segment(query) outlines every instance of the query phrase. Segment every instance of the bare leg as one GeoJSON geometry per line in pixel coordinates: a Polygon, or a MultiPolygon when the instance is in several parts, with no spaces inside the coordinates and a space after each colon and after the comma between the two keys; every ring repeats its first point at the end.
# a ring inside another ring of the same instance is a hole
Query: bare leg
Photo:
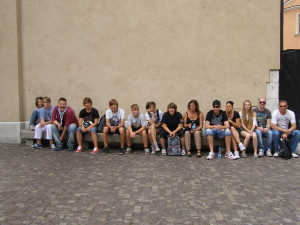
{"type": "Polygon", "coordinates": [[[98,148],[98,144],[97,135],[96,133],[91,132],[91,136],[94,147],[94,148],[98,148]]]}
{"type": "Polygon", "coordinates": [[[119,128],[120,138],[120,144],[121,148],[124,148],[125,144],[125,131],[124,127],[120,127],[122,128],[119,128]]]}
{"type": "Polygon", "coordinates": [[[108,136],[109,128],[108,127],[104,127],[103,132],[103,139],[104,147],[108,147],[108,136]]]}
{"type": "Polygon", "coordinates": [[[232,135],[227,135],[225,138],[226,149],[226,153],[229,153],[230,151],[231,143],[232,135]]]}
{"type": "Polygon", "coordinates": [[[78,146],[82,147],[82,134],[78,131],[77,130],[76,135],[78,146]]]}
{"type": "Polygon", "coordinates": [[[213,137],[212,135],[207,135],[207,138],[209,146],[210,152],[214,152],[213,137]]]}

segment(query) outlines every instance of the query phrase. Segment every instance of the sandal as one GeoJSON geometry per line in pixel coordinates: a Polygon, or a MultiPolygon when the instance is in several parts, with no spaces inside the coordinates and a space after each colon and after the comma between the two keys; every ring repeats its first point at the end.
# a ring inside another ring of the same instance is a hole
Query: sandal
{"type": "Polygon", "coordinates": [[[200,151],[198,151],[196,155],[196,158],[198,158],[202,157],[202,155],[200,151]]]}
{"type": "Polygon", "coordinates": [[[187,157],[191,157],[192,155],[190,151],[187,152],[187,157]]]}

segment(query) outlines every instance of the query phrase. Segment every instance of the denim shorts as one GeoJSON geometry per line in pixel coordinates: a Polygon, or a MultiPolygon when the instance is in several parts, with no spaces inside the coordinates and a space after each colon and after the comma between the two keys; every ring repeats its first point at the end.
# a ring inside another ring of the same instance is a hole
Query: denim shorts
{"type": "MultiPolygon", "coordinates": [[[[95,133],[96,135],[97,131],[97,129],[98,128],[95,127],[91,128],[88,132],[89,133],[95,133]]],[[[82,132],[81,127],[79,127],[75,130],[78,131],[79,131],[79,132],[84,134],[87,133],[87,132],[84,133],[82,132]]]]}
{"type": "Polygon", "coordinates": [[[227,137],[225,136],[231,135],[231,133],[229,129],[227,127],[224,131],[224,129],[219,130],[217,129],[206,129],[205,133],[207,137],[207,135],[212,135],[213,137],[222,138],[227,137]]]}

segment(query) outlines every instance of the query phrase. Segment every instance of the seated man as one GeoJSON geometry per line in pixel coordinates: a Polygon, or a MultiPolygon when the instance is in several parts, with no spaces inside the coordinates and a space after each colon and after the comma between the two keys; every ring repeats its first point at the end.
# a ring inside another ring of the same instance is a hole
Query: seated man
{"type": "Polygon", "coordinates": [[[83,101],[83,105],[86,107],[80,111],[79,116],[79,126],[76,131],[76,134],[78,146],[76,152],[82,152],[83,150],[82,145],[83,139],[83,135],[88,134],[92,135],[91,136],[94,147],[94,149],[89,153],[94,154],[95,154],[99,152],[98,145],[97,131],[97,127],[99,120],[99,115],[98,110],[92,107],[92,102],[91,98],[87,97],[85,97],[83,101]]]}
{"type": "Polygon", "coordinates": [[[55,145],[53,144],[52,133],[51,127],[52,121],[53,106],[51,106],[51,99],[48,97],[44,97],[43,99],[43,103],[44,107],[39,110],[39,114],[40,122],[35,127],[35,136],[36,142],[33,147],[36,148],[42,148],[42,144],[41,140],[42,138],[43,132],[46,132],[46,139],[49,140],[50,147],[51,149],[55,149],[55,145]]]}
{"type": "Polygon", "coordinates": [[[206,134],[209,146],[210,152],[207,158],[209,160],[215,158],[214,147],[214,146],[213,142],[215,137],[219,138],[223,138],[225,137],[226,148],[226,152],[225,157],[229,159],[236,159],[236,158],[232,153],[230,150],[231,142],[231,133],[229,129],[230,128],[227,116],[225,111],[220,110],[221,104],[219,100],[214,100],[212,106],[213,104],[213,109],[208,112],[206,116],[205,123],[206,134]]]}
{"type": "Polygon", "coordinates": [[[272,115],[272,126],[274,150],[274,157],[278,157],[278,143],[280,138],[286,139],[290,138],[290,148],[292,153],[292,157],[297,158],[299,157],[296,153],[296,149],[300,138],[300,131],[296,129],[296,124],[295,115],[293,111],[287,109],[288,105],[286,100],[280,100],[278,109],[273,112],[272,115]],[[289,122],[291,125],[290,129],[289,127],[289,122]]]}
{"type": "Polygon", "coordinates": [[[150,151],[148,147],[148,137],[146,129],[146,125],[147,125],[144,115],[139,112],[139,107],[136,103],[131,106],[131,114],[129,114],[127,122],[128,124],[126,134],[127,146],[125,154],[126,153],[130,153],[131,151],[131,139],[135,139],[136,135],[141,135],[144,147],[145,154],[150,154],[150,151]]]}
{"type": "Polygon", "coordinates": [[[106,110],[106,125],[103,130],[103,137],[104,147],[102,151],[103,155],[109,153],[108,144],[108,134],[119,134],[120,136],[120,149],[119,154],[122,155],[126,152],[124,147],[125,143],[125,130],[124,126],[125,122],[125,111],[122,109],[118,107],[118,103],[117,100],[113,99],[109,101],[109,105],[110,109],[106,110]]]}
{"type": "Polygon", "coordinates": [[[67,100],[64,98],[60,98],[58,101],[58,106],[57,106],[53,109],[52,120],[53,124],[52,125],[52,132],[53,138],[56,144],[56,150],[59,151],[63,149],[63,145],[62,141],[63,141],[66,133],[68,133],[68,139],[67,143],[68,147],[68,151],[72,151],[74,147],[74,141],[75,133],[78,123],[78,121],[74,112],[68,105],[67,107],[67,100]]]}
{"type": "Polygon", "coordinates": [[[253,109],[253,112],[257,113],[256,114],[257,126],[255,130],[256,136],[257,134],[259,152],[258,156],[260,157],[264,155],[265,151],[267,155],[267,156],[271,157],[272,155],[271,151],[272,139],[271,122],[271,112],[265,107],[266,105],[266,98],[261,97],[263,98],[259,98],[259,104],[257,108],[253,109]],[[262,137],[267,137],[267,142],[265,147],[263,143],[262,137]]]}

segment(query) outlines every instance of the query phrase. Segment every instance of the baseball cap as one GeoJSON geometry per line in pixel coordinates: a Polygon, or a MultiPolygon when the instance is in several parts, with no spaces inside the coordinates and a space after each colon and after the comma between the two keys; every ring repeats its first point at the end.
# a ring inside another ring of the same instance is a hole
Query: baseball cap
{"type": "Polygon", "coordinates": [[[214,100],[212,104],[212,105],[216,105],[220,106],[221,104],[219,100],[214,100]]]}

